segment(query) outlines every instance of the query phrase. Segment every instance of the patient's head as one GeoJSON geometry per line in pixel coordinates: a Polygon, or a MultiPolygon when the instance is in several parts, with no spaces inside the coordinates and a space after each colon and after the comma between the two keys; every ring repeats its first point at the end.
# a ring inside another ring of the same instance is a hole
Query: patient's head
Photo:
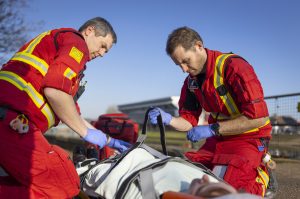
{"type": "Polygon", "coordinates": [[[209,181],[209,177],[206,175],[205,175],[201,178],[203,179],[195,179],[192,181],[188,191],[188,193],[192,195],[204,197],[204,198],[209,197],[214,197],[226,195],[226,194],[237,193],[237,190],[231,186],[223,182],[221,182],[213,183],[209,181]]]}

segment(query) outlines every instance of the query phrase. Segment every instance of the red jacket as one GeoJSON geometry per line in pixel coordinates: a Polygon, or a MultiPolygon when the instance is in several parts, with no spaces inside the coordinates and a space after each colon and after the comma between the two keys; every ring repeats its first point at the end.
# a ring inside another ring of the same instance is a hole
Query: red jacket
{"type": "MultiPolygon", "coordinates": [[[[203,108],[206,112],[210,112],[209,123],[225,120],[233,117],[229,107],[232,107],[235,116],[242,114],[247,117],[252,119],[264,117],[268,117],[268,111],[267,106],[264,100],[263,90],[259,81],[251,65],[242,58],[236,55],[231,55],[227,58],[224,57],[228,55],[217,51],[206,49],[207,54],[206,69],[206,73],[198,75],[197,77],[192,77],[189,75],[185,80],[181,92],[179,103],[179,115],[188,121],[194,126],[198,125],[198,120],[203,108]],[[224,100],[229,100],[231,97],[233,106],[226,106],[224,100]],[[224,65],[217,65],[222,63],[222,57],[224,58],[224,65]],[[216,70],[217,66],[221,67],[220,71],[216,70]],[[219,81],[215,80],[218,76],[219,81]]],[[[270,136],[271,126],[269,122],[258,129],[254,129],[253,132],[239,135],[229,136],[226,138],[238,137],[242,136],[247,137],[266,137],[270,136]]]]}
{"type": "Polygon", "coordinates": [[[82,77],[86,62],[89,60],[89,53],[88,48],[81,34],[75,30],[70,28],[61,28],[52,30],[41,34],[23,46],[2,68],[0,72],[0,85],[1,89],[0,96],[0,106],[5,106],[11,109],[26,115],[30,121],[34,123],[43,133],[53,125],[57,125],[59,121],[47,101],[43,93],[43,88],[48,87],[55,88],[74,96],[78,89],[79,82],[82,77]]]}

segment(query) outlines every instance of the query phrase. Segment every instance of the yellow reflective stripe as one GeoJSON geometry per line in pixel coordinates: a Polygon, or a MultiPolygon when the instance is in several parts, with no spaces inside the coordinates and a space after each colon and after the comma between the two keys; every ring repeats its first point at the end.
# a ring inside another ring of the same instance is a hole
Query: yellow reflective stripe
{"type": "Polygon", "coordinates": [[[68,67],[65,71],[64,74],[64,76],[71,80],[71,79],[77,75],[73,70],[68,67]]]}
{"type": "Polygon", "coordinates": [[[54,125],[55,121],[54,113],[53,112],[49,105],[50,104],[45,103],[45,104],[41,110],[41,111],[46,118],[48,123],[48,128],[50,128],[54,125]]]}
{"type": "Polygon", "coordinates": [[[48,70],[49,66],[44,60],[32,54],[32,53],[36,46],[37,45],[40,43],[41,39],[50,34],[51,31],[47,31],[39,35],[33,40],[30,43],[27,47],[26,49],[21,52],[16,53],[11,59],[11,60],[15,60],[23,62],[28,64],[32,66],[36,69],[44,76],[45,76],[48,70]]]}
{"type": "Polygon", "coordinates": [[[43,96],[35,90],[35,89],[31,84],[26,82],[26,81],[16,74],[12,72],[6,71],[0,71],[0,79],[4,80],[9,82],[18,88],[19,90],[24,91],[25,91],[34,103],[36,106],[36,107],[40,109],[43,105],[43,109],[42,107],[41,111],[47,119],[48,123],[48,128],[49,128],[54,125],[55,121],[55,118],[53,112],[50,107],[45,101],[43,96]]]}
{"type": "Polygon", "coordinates": [[[267,187],[269,182],[269,177],[267,173],[259,167],[257,168],[258,174],[260,176],[258,176],[262,181],[265,187],[267,187]]]}
{"type": "MultiPolygon", "coordinates": [[[[226,59],[233,54],[224,54],[217,57],[214,72],[214,86],[216,90],[219,86],[225,85],[224,84],[224,64],[226,59]]],[[[227,109],[230,115],[235,115],[240,114],[240,113],[234,101],[229,92],[227,92],[224,96],[220,96],[220,97],[227,109]]]]}
{"type": "Polygon", "coordinates": [[[262,197],[264,197],[266,188],[261,178],[260,177],[256,177],[256,182],[257,182],[262,185],[262,197]]]}
{"type": "Polygon", "coordinates": [[[47,72],[49,67],[49,66],[44,60],[34,55],[28,53],[22,52],[18,52],[10,59],[12,60],[16,60],[27,63],[28,64],[32,66],[40,72],[44,77],[47,72]]]}
{"type": "Polygon", "coordinates": [[[31,42],[23,52],[29,53],[31,54],[36,46],[41,40],[41,39],[47,35],[49,35],[51,31],[47,31],[47,32],[42,33],[39,35],[32,41],[31,42]]]}
{"type": "Polygon", "coordinates": [[[265,123],[265,124],[257,128],[244,132],[243,133],[243,134],[250,133],[260,130],[258,129],[261,128],[269,124],[270,123],[270,119],[268,119],[265,123]]]}

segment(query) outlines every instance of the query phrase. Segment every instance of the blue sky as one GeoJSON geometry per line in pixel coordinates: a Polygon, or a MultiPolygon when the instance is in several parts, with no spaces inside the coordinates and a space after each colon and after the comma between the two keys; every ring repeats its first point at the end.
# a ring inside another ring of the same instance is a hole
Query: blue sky
{"type": "Polygon", "coordinates": [[[104,17],[112,24],[118,36],[118,42],[105,57],[88,62],[85,78],[88,82],[86,91],[79,101],[83,117],[95,118],[100,114],[105,113],[109,106],[131,103],[165,97],[179,95],[181,86],[186,75],[171,60],[165,53],[165,45],[168,34],[177,27],[188,26],[198,31],[202,37],[207,48],[224,52],[233,52],[242,56],[253,66],[262,84],[266,96],[299,92],[300,79],[300,68],[298,59],[300,51],[300,14],[299,10],[300,4],[298,0],[254,0],[250,1],[230,0],[213,0],[209,1],[199,0],[151,0],[101,1],[92,0],[86,1],[70,0],[60,1],[30,0],[30,6],[23,11],[27,20],[31,23],[43,21],[38,31],[31,33],[32,37],[43,31],[55,28],[66,27],[77,28],[87,20],[96,16],[104,17]]]}

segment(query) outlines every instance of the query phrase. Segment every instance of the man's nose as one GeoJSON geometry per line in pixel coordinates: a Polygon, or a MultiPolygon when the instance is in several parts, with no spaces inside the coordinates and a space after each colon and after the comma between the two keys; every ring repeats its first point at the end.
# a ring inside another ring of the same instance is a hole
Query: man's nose
{"type": "Polygon", "coordinates": [[[106,51],[105,49],[100,49],[98,52],[99,56],[103,57],[105,55],[106,51]]]}
{"type": "Polygon", "coordinates": [[[182,70],[184,73],[188,72],[188,66],[186,64],[182,64],[180,65],[182,70]]]}

